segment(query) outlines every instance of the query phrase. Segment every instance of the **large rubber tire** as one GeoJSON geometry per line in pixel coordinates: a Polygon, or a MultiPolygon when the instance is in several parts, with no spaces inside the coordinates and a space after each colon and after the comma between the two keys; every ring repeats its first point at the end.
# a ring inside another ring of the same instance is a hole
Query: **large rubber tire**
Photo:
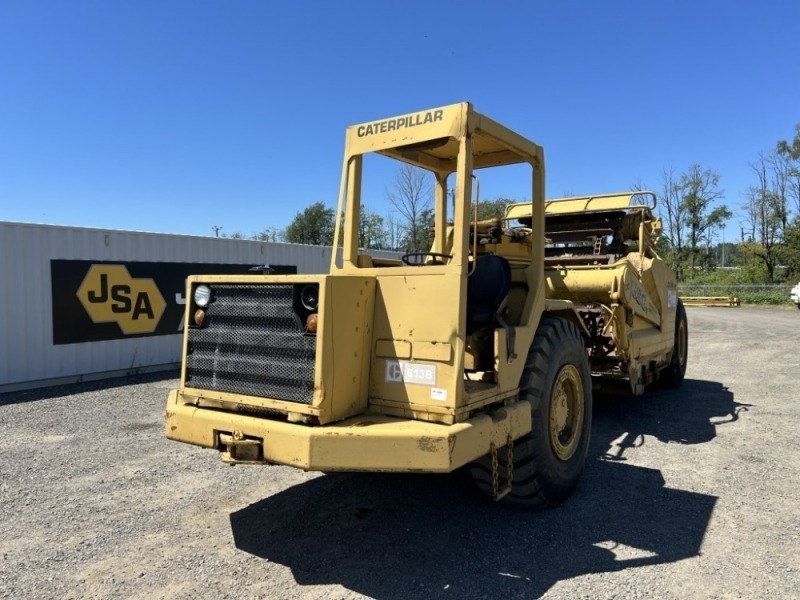
{"type": "MultiPolygon", "coordinates": [[[[592,401],[591,378],[585,346],[581,334],[574,324],[564,319],[546,316],[542,319],[527,357],[520,385],[520,398],[529,401],[532,407],[532,431],[515,442],[513,448],[513,479],[511,492],[503,498],[504,502],[515,505],[542,508],[557,506],[576,487],[584,466],[589,445],[592,417],[592,401]]],[[[482,491],[493,497],[492,470],[491,459],[488,455],[471,464],[472,477],[482,491]]],[[[507,484],[507,448],[498,449],[498,469],[500,490],[507,484]]]]}
{"type": "Polygon", "coordinates": [[[687,365],[688,353],[688,323],[685,309],[682,302],[678,300],[676,314],[675,337],[672,356],[670,365],[661,372],[660,381],[663,387],[674,389],[680,387],[684,379],[687,365]]]}

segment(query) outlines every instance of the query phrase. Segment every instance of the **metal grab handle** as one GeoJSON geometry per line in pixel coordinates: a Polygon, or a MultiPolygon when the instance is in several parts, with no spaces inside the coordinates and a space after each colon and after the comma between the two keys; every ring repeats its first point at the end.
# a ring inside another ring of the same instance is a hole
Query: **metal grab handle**
{"type": "Polygon", "coordinates": [[[475,207],[474,220],[473,243],[473,250],[472,254],[473,258],[472,264],[468,274],[470,277],[474,272],[476,267],[477,257],[477,233],[478,211],[480,186],[479,179],[476,175],[472,174],[472,178],[476,181],[475,207]]]}

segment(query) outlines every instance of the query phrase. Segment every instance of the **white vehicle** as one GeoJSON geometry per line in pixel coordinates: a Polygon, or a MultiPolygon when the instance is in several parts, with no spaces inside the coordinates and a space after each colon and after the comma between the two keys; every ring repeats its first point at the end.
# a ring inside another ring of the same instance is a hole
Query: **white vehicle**
{"type": "Polygon", "coordinates": [[[790,291],[791,299],[800,309],[800,282],[790,291]]]}

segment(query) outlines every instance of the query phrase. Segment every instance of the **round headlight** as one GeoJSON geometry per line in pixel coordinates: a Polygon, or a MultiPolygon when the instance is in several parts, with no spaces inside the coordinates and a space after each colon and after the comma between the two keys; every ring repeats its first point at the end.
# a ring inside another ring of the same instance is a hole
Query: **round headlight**
{"type": "Polygon", "coordinates": [[[319,295],[318,287],[314,285],[306,285],[301,292],[300,299],[303,307],[310,311],[316,311],[318,307],[319,295]]]}
{"type": "Polygon", "coordinates": [[[194,301],[197,306],[202,307],[206,307],[209,303],[211,296],[211,292],[210,288],[206,285],[200,285],[195,288],[194,295],[194,301]]]}

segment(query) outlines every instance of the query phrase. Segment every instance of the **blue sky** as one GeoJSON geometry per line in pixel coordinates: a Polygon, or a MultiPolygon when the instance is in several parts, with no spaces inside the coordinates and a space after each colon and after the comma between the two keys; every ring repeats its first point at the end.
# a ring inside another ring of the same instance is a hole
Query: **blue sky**
{"type": "MultiPolygon", "coordinates": [[[[548,196],[620,191],[640,180],[654,189],[665,166],[683,170],[695,162],[719,171],[728,206],[737,209],[752,178],[747,164],[780,139],[790,138],[800,118],[800,53],[797,40],[800,5],[796,0],[752,2],[611,0],[547,2],[420,2],[114,1],[74,1],[0,0],[0,220],[209,235],[214,225],[247,234],[288,224],[296,213],[315,201],[336,204],[345,126],[467,99],[483,112],[545,147],[548,196]]],[[[501,178],[481,187],[483,197],[519,195],[519,191],[501,178]]],[[[390,208],[379,189],[368,208],[386,214],[390,208]]]]}

